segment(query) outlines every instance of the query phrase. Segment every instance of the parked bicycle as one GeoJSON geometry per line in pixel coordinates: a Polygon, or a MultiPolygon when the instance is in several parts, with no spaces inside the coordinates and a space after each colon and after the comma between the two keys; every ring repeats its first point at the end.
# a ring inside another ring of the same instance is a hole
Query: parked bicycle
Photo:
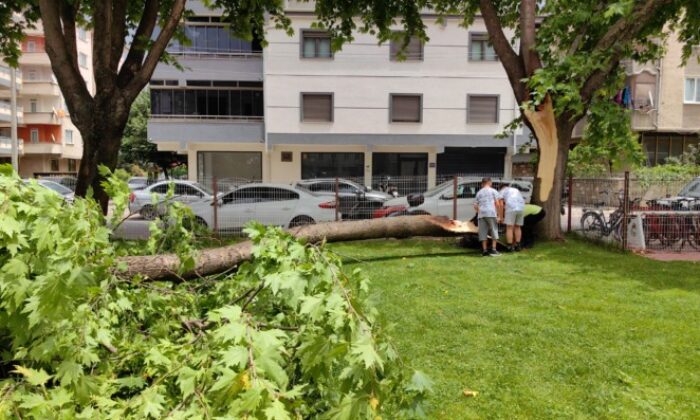
{"type": "Polygon", "coordinates": [[[653,241],[657,241],[665,248],[672,248],[678,243],[681,251],[686,244],[696,249],[700,249],[700,217],[696,214],[684,214],[685,211],[700,210],[696,198],[681,198],[670,201],[666,199],[647,200],[649,212],[645,214],[643,224],[645,235],[645,242],[647,246],[653,245],[653,241]]]}
{"type": "MultiPolygon", "coordinates": [[[[608,202],[607,198],[610,194],[610,190],[604,190],[599,193],[605,195],[606,199],[594,204],[594,208],[584,208],[581,220],[581,228],[584,235],[597,239],[609,236],[612,234],[615,240],[621,241],[622,237],[622,223],[624,216],[624,195],[623,191],[618,192],[619,206],[606,218],[603,208],[608,202]]],[[[640,197],[628,202],[628,210],[638,208],[641,201],[640,197]]]]}

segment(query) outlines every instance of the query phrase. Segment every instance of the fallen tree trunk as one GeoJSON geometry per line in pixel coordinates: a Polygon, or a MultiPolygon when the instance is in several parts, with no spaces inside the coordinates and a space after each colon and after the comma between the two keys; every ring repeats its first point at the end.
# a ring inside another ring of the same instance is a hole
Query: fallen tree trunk
{"type": "MultiPolygon", "coordinates": [[[[478,232],[477,228],[472,222],[462,222],[435,216],[403,216],[389,218],[317,224],[299,227],[289,230],[293,235],[310,243],[329,242],[335,242],[384,238],[403,238],[415,236],[452,236],[478,232]]],[[[237,244],[216,248],[202,250],[197,256],[194,269],[188,272],[179,273],[180,261],[176,255],[168,254],[149,256],[131,256],[119,258],[118,264],[126,264],[126,271],[120,274],[127,276],[141,275],[151,280],[182,280],[222,273],[251,258],[252,242],[246,241],[237,244]]]]}

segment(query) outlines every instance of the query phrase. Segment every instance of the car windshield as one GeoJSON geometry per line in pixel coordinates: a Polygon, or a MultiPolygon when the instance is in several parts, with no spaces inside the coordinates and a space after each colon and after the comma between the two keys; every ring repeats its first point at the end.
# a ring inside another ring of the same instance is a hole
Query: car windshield
{"type": "Polygon", "coordinates": [[[432,188],[427,190],[423,195],[425,197],[431,197],[437,195],[443,191],[447,186],[452,184],[454,182],[451,180],[442,183],[432,188]]]}
{"type": "Polygon", "coordinates": [[[74,192],[70,189],[60,184],[56,183],[52,181],[40,181],[39,183],[45,187],[50,189],[62,195],[66,195],[71,193],[74,192]]]}
{"type": "Polygon", "coordinates": [[[213,195],[213,191],[209,188],[197,182],[193,182],[192,185],[198,188],[206,193],[210,195],[213,195]]]}

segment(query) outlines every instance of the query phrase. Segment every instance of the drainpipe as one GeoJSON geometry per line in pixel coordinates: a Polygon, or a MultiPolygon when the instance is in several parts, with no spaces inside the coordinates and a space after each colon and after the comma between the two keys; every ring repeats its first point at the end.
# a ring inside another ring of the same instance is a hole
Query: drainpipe
{"type": "Polygon", "coordinates": [[[660,96],[663,66],[660,58],[657,62],[657,80],[655,92],[655,99],[656,103],[654,104],[655,114],[654,118],[652,120],[652,124],[657,132],[658,130],[658,125],[660,106],[660,96]]]}

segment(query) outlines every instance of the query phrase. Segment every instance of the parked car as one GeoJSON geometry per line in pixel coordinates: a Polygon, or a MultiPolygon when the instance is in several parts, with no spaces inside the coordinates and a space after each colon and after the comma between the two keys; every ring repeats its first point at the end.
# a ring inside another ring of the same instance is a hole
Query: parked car
{"type": "Polygon", "coordinates": [[[144,188],[148,186],[149,180],[147,177],[131,177],[127,182],[129,187],[131,191],[138,190],[144,188]]]}
{"type": "MultiPolygon", "coordinates": [[[[72,203],[74,199],[74,192],[69,188],[57,182],[51,180],[45,179],[35,179],[37,184],[58,194],[68,203],[72,203]]],[[[27,179],[23,181],[28,184],[31,181],[27,179]]]]}
{"type": "MultiPolygon", "coordinates": [[[[385,202],[394,197],[384,192],[372,190],[369,188],[347,179],[338,179],[338,193],[340,205],[339,209],[342,214],[344,219],[367,219],[372,218],[374,211],[382,207],[385,202]]],[[[335,199],[336,189],[336,180],[333,178],[319,178],[299,181],[295,184],[296,187],[306,189],[318,195],[335,199]]]]}
{"type": "Polygon", "coordinates": [[[131,213],[138,213],[148,220],[152,220],[162,213],[164,209],[163,203],[165,199],[170,185],[174,183],[174,195],[172,200],[184,203],[189,205],[198,201],[204,201],[211,203],[213,199],[211,191],[204,186],[194,181],[178,180],[165,180],[153,184],[144,188],[132,191],[129,198],[129,209],[131,213]],[[154,206],[152,202],[152,196],[154,193],[157,197],[157,204],[154,206]]]}
{"type": "Polygon", "coordinates": [[[191,205],[197,223],[212,229],[216,226],[220,232],[236,232],[241,230],[251,219],[267,225],[274,225],[286,227],[292,227],[335,220],[335,201],[326,196],[321,196],[304,189],[300,189],[287,185],[260,183],[243,185],[234,190],[219,196],[216,203],[217,223],[214,223],[214,214],[213,203],[199,200],[191,205]]]}
{"type": "Polygon", "coordinates": [[[39,179],[51,181],[59,184],[68,188],[72,191],[76,191],[75,190],[77,183],[77,178],[73,176],[44,176],[39,179]]]}
{"type": "MultiPolygon", "coordinates": [[[[381,209],[375,210],[374,218],[402,215],[439,215],[452,218],[454,201],[454,181],[450,180],[443,183],[422,193],[410,194],[406,196],[388,200],[381,209]]],[[[459,178],[457,186],[457,220],[469,220],[474,217],[475,213],[473,206],[475,196],[481,186],[481,178],[459,178]]],[[[532,190],[532,185],[529,181],[511,180],[493,180],[493,187],[497,189],[505,184],[520,190],[526,202],[530,201],[532,190]]]]}
{"type": "Polygon", "coordinates": [[[700,209],[700,177],[697,177],[684,186],[680,191],[677,196],[667,197],[654,200],[654,205],[677,210],[696,210],[700,209]]]}

